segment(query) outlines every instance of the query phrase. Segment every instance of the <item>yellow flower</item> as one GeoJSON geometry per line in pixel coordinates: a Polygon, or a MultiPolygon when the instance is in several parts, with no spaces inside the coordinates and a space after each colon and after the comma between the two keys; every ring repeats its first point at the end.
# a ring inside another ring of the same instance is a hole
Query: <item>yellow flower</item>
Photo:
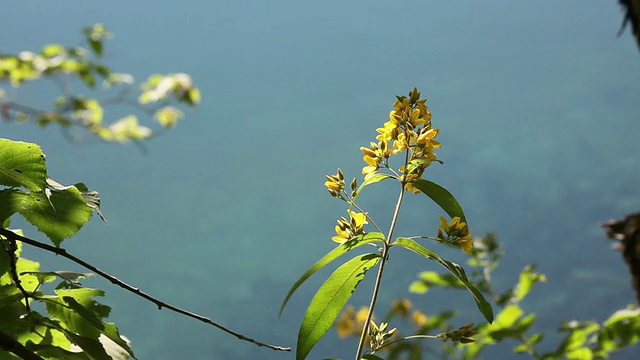
{"type": "MultiPolygon", "coordinates": [[[[355,316],[356,323],[359,329],[361,330],[366,320],[368,313],[368,307],[364,306],[361,306],[361,307],[358,311],[355,316]]],[[[372,316],[372,320],[376,319],[372,316]]]]}
{"type": "Polygon", "coordinates": [[[366,213],[357,213],[348,208],[349,220],[346,220],[343,216],[341,219],[337,220],[337,224],[335,228],[337,235],[332,237],[332,240],[338,243],[343,243],[351,239],[356,236],[364,234],[364,225],[368,223],[366,219],[366,213]]]}
{"type": "Polygon", "coordinates": [[[425,324],[427,320],[427,315],[423,312],[419,310],[417,310],[413,312],[412,317],[412,322],[418,326],[420,327],[421,326],[425,324]]]}
{"type": "Polygon", "coordinates": [[[470,234],[463,237],[458,240],[458,244],[467,254],[472,255],[473,241],[471,234],[470,234]]]}
{"type": "Polygon", "coordinates": [[[465,222],[461,222],[459,217],[454,217],[449,224],[444,217],[440,217],[441,224],[438,229],[437,239],[442,242],[462,248],[466,253],[471,254],[471,250],[473,247],[473,242],[472,237],[468,230],[467,226],[465,222]]]}
{"type": "Polygon", "coordinates": [[[397,299],[399,300],[394,300],[392,303],[392,307],[391,311],[394,315],[396,314],[406,318],[409,314],[410,311],[412,307],[412,304],[410,300],[406,299],[397,299]]]}
{"type": "Polygon", "coordinates": [[[355,320],[355,309],[352,305],[348,305],[343,312],[340,317],[336,322],[336,329],[340,338],[344,338],[357,333],[357,330],[355,320]]]}
{"type": "Polygon", "coordinates": [[[381,163],[390,156],[391,152],[389,145],[389,140],[382,138],[378,143],[370,142],[370,147],[360,147],[360,149],[363,153],[363,159],[368,165],[362,168],[362,172],[365,176],[367,178],[375,173],[379,168],[381,163]]]}
{"type": "Polygon", "coordinates": [[[325,182],[325,186],[329,189],[336,190],[338,191],[342,189],[342,187],[339,183],[329,179],[329,180],[325,182]]]}
{"type": "Polygon", "coordinates": [[[382,128],[377,128],[376,131],[380,134],[375,138],[381,141],[383,140],[390,141],[394,139],[397,135],[399,131],[399,127],[393,121],[389,121],[389,122],[384,123],[382,128]]]}

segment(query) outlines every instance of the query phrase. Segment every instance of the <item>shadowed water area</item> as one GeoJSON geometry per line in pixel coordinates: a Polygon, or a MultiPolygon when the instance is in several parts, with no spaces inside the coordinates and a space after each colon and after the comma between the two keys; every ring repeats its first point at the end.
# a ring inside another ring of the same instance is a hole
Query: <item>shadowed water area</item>
{"type": "MultiPolygon", "coordinates": [[[[640,55],[628,31],[616,37],[623,16],[616,2],[540,1],[534,3],[493,0],[464,4],[417,1],[296,2],[286,1],[81,2],[4,4],[0,51],[38,50],[47,43],[79,44],[81,28],[101,21],[115,35],[106,45],[104,62],[141,80],[154,73],[188,72],[202,91],[203,102],[170,132],[147,143],[144,151],[137,147],[101,143],[90,139],[80,144],[71,143],[54,127],[43,130],[28,124],[0,123],[0,137],[39,143],[47,155],[48,174],[65,183],[83,182],[100,192],[108,225],[95,218],[75,237],[63,243],[64,248],[137,287],[172,304],[197,312],[258,340],[293,347],[304,311],[314,292],[331,271],[321,271],[298,291],[279,320],[277,311],[290,285],[333,245],[335,219],[346,215],[344,204],[328,196],[323,177],[341,168],[348,179],[359,175],[364,162],[359,147],[368,145],[387,118],[396,94],[405,94],[416,85],[427,100],[443,148],[436,152],[445,165],[432,165],[424,176],[448,188],[463,206],[474,234],[496,232],[507,254],[493,277],[499,289],[513,285],[525,264],[534,263],[550,279],[534,289],[522,306],[538,313],[537,331],[555,330],[561,320],[601,320],[635,300],[621,255],[611,249],[598,223],[639,210],[640,55]]],[[[139,359],[293,359],[294,353],[280,353],[245,343],[204,324],[170,313],[94,277],[82,284],[106,289],[105,303],[113,308],[110,318],[130,340],[139,359]]],[[[379,304],[386,311],[391,300],[408,295],[407,288],[420,270],[441,270],[412,254],[392,251],[379,304]]],[[[435,234],[441,210],[421,196],[407,199],[396,235],[435,234]]],[[[461,307],[461,323],[484,321],[469,294],[437,293],[410,297],[416,306],[432,311],[461,307]]],[[[384,183],[362,196],[362,205],[380,226],[388,226],[397,189],[384,183]]],[[[357,340],[340,341],[332,330],[308,358],[353,357],[357,340]]],[[[41,261],[42,270],[82,270],[61,259],[28,248],[24,256],[41,261]]],[[[52,103],[52,87],[41,91],[25,88],[18,99],[45,107],[52,103]]],[[[374,281],[371,273],[358,288],[353,304],[366,304],[374,281]]],[[[465,253],[432,246],[459,264],[466,262],[465,253]]],[[[617,355],[631,360],[640,355],[638,348],[617,355]]],[[[25,225],[26,235],[43,240],[43,235],[25,225]]],[[[546,350],[558,344],[550,338],[546,350]]]]}

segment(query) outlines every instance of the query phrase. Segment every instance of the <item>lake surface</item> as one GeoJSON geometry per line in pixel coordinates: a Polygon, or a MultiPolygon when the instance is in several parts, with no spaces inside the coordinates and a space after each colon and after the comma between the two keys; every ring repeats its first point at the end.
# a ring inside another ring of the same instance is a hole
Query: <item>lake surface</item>
{"type": "MultiPolygon", "coordinates": [[[[427,98],[443,147],[437,152],[444,165],[430,167],[425,176],[447,187],[459,199],[476,234],[496,232],[507,254],[494,276],[497,287],[512,286],[524,265],[535,262],[550,281],[537,287],[522,306],[538,313],[537,330],[555,329],[561,320],[603,320],[635,299],[621,255],[611,249],[598,223],[639,210],[640,56],[628,30],[619,38],[615,37],[623,16],[616,2],[544,1],[533,2],[487,1],[461,5],[431,1],[278,2],[257,0],[226,2],[191,1],[173,2],[12,2],[3,5],[1,51],[39,50],[46,43],[79,44],[81,28],[102,21],[115,35],[107,44],[104,61],[117,70],[132,73],[140,82],[152,73],[189,72],[202,91],[203,101],[175,130],[146,144],[146,149],[90,141],[72,145],[56,128],[42,130],[30,125],[0,124],[0,136],[39,143],[46,153],[50,176],[67,184],[82,181],[100,192],[107,225],[94,218],[78,235],[62,244],[69,250],[135,286],[170,303],[197,312],[258,340],[293,347],[306,304],[330,271],[321,272],[298,291],[279,320],[276,312],[289,287],[305,270],[334,245],[330,239],[336,219],[346,214],[343,204],[327,195],[324,176],[342,168],[347,178],[358,176],[363,165],[359,148],[375,137],[375,128],[386,121],[396,94],[405,94],[416,85],[427,98]]],[[[294,355],[256,347],[203,324],[165,311],[93,277],[84,284],[105,288],[112,319],[131,340],[139,359],[293,359],[294,355]]],[[[391,299],[407,295],[407,287],[419,271],[437,268],[409,254],[392,254],[379,307],[386,310],[391,299]]],[[[408,200],[397,234],[434,234],[441,212],[422,198],[408,200]]],[[[466,308],[460,323],[483,321],[469,295],[412,297],[415,304],[430,310],[446,309],[450,305],[466,308]]],[[[396,190],[383,185],[363,197],[363,206],[382,224],[388,224],[396,190]]],[[[356,340],[339,341],[332,331],[309,356],[313,359],[328,357],[352,358],[356,340]]],[[[41,260],[43,270],[78,270],[74,265],[29,249],[25,255],[41,260]]],[[[50,92],[25,89],[20,98],[43,107],[51,103],[50,92]]],[[[353,301],[357,306],[366,303],[373,279],[364,280],[353,301]]],[[[445,250],[446,255],[463,264],[464,253],[445,250]]],[[[637,358],[638,348],[621,353],[618,358],[637,358]]],[[[42,239],[42,235],[27,227],[27,234],[42,239]]],[[[552,338],[544,349],[556,345],[552,338]]]]}

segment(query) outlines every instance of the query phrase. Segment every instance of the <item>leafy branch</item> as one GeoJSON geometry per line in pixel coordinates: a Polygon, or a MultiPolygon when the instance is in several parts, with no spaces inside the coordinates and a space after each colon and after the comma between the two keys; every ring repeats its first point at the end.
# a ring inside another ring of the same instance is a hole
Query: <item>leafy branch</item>
{"type": "Polygon", "coordinates": [[[176,125],[177,121],[184,116],[181,110],[171,104],[176,103],[194,107],[200,100],[200,90],[193,85],[189,75],[182,73],[153,75],[140,85],[142,91],[137,99],[131,97],[134,78],[129,74],[114,71],[99,61],[104,51],[104,41],[112,36],[101,23],[83,30],[87,47],[64,47],[58,44],[48,44],[39,52],[23,51],[16,55],[0,54],[0,82],[7,82],[11,87],[10,92],[0,88],[0,116],[5,120],[25,121],[32,120],[42,127],[57,123],[63,130],[72,127],[80,128],[105,141],[116,142],[141,141],[160,134],[176,125]],[[28,82],[34,82],[41,80],[51,80],[56,84],[61,93],[54,103],[53,109],[44,110],[22,103],[16,99],[17,88],[28,82]],[[129,114],[108,124],[104,118],[105,107],[112,105],[125,105],[146,115],[153,116],[159,125],[159,129],[153,130],[149,127],[140,125],[136,114],[129,114]],[[78,81],[93,91],[101,79],[104,89],[115,89],[116,95],[103,99],[74,95],[71,86],[72,79],[78,81]]]}
{"type": "Polygon", "coordinates": [[[78,264],[88,269],[111,282],[111,283],[120,287],[155,304],[159,310],[164,308],[200,321],[213,326],[238,338],[238,339],[279,351],[291,351],[291,348],[267,344],[253,339],[230,329],[213,321],[209,318],[180,308],[160,300],[142,291],[138,288],[132,286],[114,276],[79,258],[69,253],[64,248],[55,247],[17,234],[10,230],[4,228],[0,228],[0,235],[1,235],[13,241],[20,241],[24,243],[55,254],[61,256],[78,264]]]}

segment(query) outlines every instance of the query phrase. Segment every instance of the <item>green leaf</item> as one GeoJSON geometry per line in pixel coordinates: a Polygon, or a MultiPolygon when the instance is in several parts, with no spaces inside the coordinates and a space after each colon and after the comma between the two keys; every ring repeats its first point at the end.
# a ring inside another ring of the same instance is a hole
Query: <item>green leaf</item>
{"type": "Polygon", "coordinates": [[[533,285],[537,282],[543,282],[547,280],[544,274],[534,273],[535,265],[527,265],[523,270],[520,275],[519,281],[515,288],[514,295],[514,300],[519,302],[527,295],[533,285]]]}
{"type": "Polygon", "coordinates": [[[360,359],[367,360],[384,360],[384,359],[380,357],[373,354],[366,354],[360,359]]]}
{"type": "Polygon", "coordinates": [[[46,57],[52,57],[56,56],[60,54],[64,54],[65,50],[63,46],[58,44],[49,44],[44,47],[42,51],[42,55],[46,57]]]}
{"type": "Polygon", "coordinates": [[[0,184],[12,187],[23,187],[33,191],[39,191],[43,189],[47,178],[45,160],[45,156],[40,147],[35,144],[16,141],[0,138],[0,184]]]}
{"type": "Polygon", "coordinates": [[[454,197],[449,191],[437,184],[424,179],[417,179],[410,182],[414,185],[413,186],[429,197],[445,211],[451,218],[457,217],[461,218],[461,222],[467,222],[462,208],[454,197]]]}
{"type": "Polygon", "coordinates": [[[375,242],[384,242],[384,234],[377,232],[371,232],[354,238],[349,241],[339,245],[328,253],[318,261],[310,268],[296,281],[287,294],[280,308],[279,314],[281,314],[289,299],[297,289],[300,286],[311,276],[316,272],[340,256],[349,251],[363,245],[375,242]]]}
{"type": "Polygon", "coordinates": [[[68,271],[37,272],[27,271],[28,272],[23,272],[19,275],[31,275],[35,276],[40,284],[53,281],[59,278],[64,280],[75,284],[79,284],[79,280],[85,278],[94,276],[94,273],[83,273],[68,271]]]}
{"type": "Polygon", "coordinates": [[[567,359],[576,359],[585,360],[593,358],[593,352],[589,347],[591,340],[591,336],[598,331],[600,327],[599,324],[593,321],[570,321],[563,324],[559,330],[569,332],[569,334],[558,348],[557,353],[565,355],[567,359]]]}
{"type": "Polygon", "coordinates": [[[410,285],[409,292],[423,294],[427,292],[431,287],[436,286],[452,288],[461,288],[465,285],[461,283],[455,275],[449,274],[442,275],[432,271],[425,271],[418,274],[419,280],[415,281],[410,285]]]}
{"type": "Polygon", "coordinates": [[[102,358],[106,348],[105,343],[109,343],[110,348],[115,348],[111,342],[116,344],[130,355],[134,356],[128,344],[119,334],[115,325],[111,323],[106,323],[102,320],[110,314],[110,307],[99,303],[92,297],[105,295],[102,290],[79,287],[73,284],[65,288],[56,288],[56,296],[46,296],[46,307],[52,319],[58,320],[63,329],[68,330],[67,336],[74,342],[79,340],[83,343],[75,343],[85,350],[93,353],[102,358]],[[110,342],[103,339],[103,337],[109,338],[110,342]]]}
{"type": "Polygon", "coordinates": [[[399,238],[392,244],[402,246],[430,260],[436,261],[446,268],[452,274],[457,277],[472,294],[478,308],[490,324],[493,320],[493,311],[491,306],[480,292],[469,280],[466,275],[463,268],[457,264],[442,258],[436,253],[423,247],[423,246],[408,238],[399,238]]]}
{"type": "Polygon", "coordinates": [[[187,93],[187,102],[190,106],[194,106],[198,104],[200,102],[201,98],[201,94],[199,90],[199,89],[194,87],[190,89],[187,93]]]}
{"type": "Polygon", "coordinates": [[[358,188],[354,196],[354,200],[365,186],[384,180],[388,178],[394,178],[394,176],[389,174],[381,173],[376,173],[376,174],[366,179],[358,188]]]}
{"type": "Polygon", "coordinates": [[[0,221],[8,221],[13,214],[18,211],[19,206],[19,202],[16,202],[15,199],[17,197],[26,195],[26,193],[20,190],[14,189],[5,189],[0,191],[0,221]]]}
{"type": "Polygon", "coordinates": [[[63,191],[55,191],[48,197],[44,191],[27,193],[10,189],[0,191],[0,215],[4,215],[12,211],[18,212],[45,234],[58,246],[66,238],[73,236],[89,219],[92,214],[92,208],[88,206],[80,191],[73,186],[63,191]]]}
{"type": "Polygon", "coordinates": [[[606,354],[634,344],[640,341],[640,308],[634,307],[629,308],[616,311],[603,324],[602,328],[597,337],[598,346],[595,350],[597,356],[606,358],[606,354]]]}
{"type": "Polygon", "coordinates": [[[95,210],[103,221],[107,224],[107,221],[102,212],[100,208],[100,194],[96,191],[89,191],[87,187],[84,183],[77,183],[71,186],[67,186],[63,184],[52,178],[48,177],[46,183],[47,181],[47,187],[53,190],[66,190],[74,186],[80,191],[85,201],[87,206],[95,210]]]}
{"type": "Polygon", "coordinates": [[[297,345],[296,360],[304,360],[315,345],[331,327],[336,318],[368,270],[372,267],[376,265],[379,260],[379,254],[367,254],[360,255],[346,262],[337,269],[331,275],[319,289],[313,298],[306,312],[299,331],[297,345]]]}

